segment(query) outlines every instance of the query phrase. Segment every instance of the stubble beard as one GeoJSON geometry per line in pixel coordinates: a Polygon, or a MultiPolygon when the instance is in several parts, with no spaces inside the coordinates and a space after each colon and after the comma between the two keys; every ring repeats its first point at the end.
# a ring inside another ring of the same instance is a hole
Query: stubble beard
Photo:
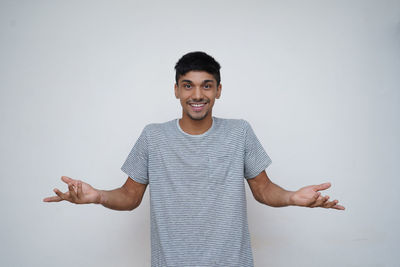
{"type": "Polygon", "coordinates": [[[186,112],[186,113],[190,119],[197,121],[200,121],[207,117],[207,116],[209,112],[209,110],[207,110],[205,114],[203,116],[199,117],[194,117],[189,113],[191,112],[186,112]]]}

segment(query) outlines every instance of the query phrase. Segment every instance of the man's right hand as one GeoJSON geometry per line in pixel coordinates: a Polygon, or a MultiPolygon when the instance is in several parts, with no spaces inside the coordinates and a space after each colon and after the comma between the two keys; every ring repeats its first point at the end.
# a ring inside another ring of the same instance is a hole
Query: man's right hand
{"type": "Polygon", "coordinates": [[[59,202],[65,200],[77,204],[100,203],[101,198],[100,191],[95,189],[90,185],[79,180],[75,180],[66,176],[61,176],[61,180],[67,184],[69,191],[63,193],[58,189],[56,188],[53,190],[57,196],[48,197],[42,200],[45,202],[59,202]]]}

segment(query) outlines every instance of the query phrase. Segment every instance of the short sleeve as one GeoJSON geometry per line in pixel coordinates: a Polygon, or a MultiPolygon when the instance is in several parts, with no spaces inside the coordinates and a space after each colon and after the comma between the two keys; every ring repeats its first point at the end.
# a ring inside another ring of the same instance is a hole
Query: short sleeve
{"type": "Polygon", "coordinates": [[[147,127],[145,127],[142,132],[140,136],[131,150],[127,158],[121,168],[121,170],[134,180],[137,182],[144,184],[149,184],[148,171],[148,148],[147,131],[147,127]]]}
{"type": "Polygon", "coordinates": [[[247,121],[244,121],[245,146],[244,161],[244,177],[247,179],[254,178],[269,166],[272,162],[270,158],[264,149],[256,136],[253,131],[250,125],[247,121]]]}

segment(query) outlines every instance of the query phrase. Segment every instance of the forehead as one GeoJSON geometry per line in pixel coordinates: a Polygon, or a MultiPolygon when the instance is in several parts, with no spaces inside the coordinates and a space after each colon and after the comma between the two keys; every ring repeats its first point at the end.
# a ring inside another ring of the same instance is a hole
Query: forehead
{"type": "Polygon", "coordinates": [[[190,71],[183,75],[179,78],[178,82],[180,82],[183,80],[189,80],[193,82],[194,83],[200,83],[206,80],[211,80],[215,82],[217,82],[216,81],[213,75],[205,71],[190,71]]]}

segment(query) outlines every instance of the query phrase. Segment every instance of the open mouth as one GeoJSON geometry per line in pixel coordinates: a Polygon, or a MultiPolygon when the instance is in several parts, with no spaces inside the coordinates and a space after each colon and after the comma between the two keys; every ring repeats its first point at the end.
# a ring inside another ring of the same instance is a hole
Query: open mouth
{"type": "Polygon", "coordinates": [[[189,104],[191,107],[193,111],[198,112],[203,110],[207,103],[206,102],[202,102],[200,103],[189,103],[189,104]]]}

